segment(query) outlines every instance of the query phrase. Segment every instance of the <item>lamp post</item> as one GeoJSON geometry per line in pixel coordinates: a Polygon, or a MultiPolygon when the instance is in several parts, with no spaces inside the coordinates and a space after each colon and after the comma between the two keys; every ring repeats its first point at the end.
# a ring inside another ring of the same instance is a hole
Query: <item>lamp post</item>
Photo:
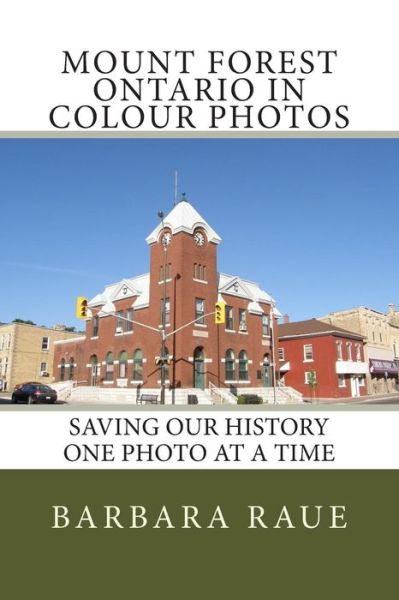
{"type": "Polygon", "coordinates": [[[271,365],[272,369],[273,389],[273,403],[276,404],[276,361],[274,343],[275,336],[274,335],[274,308],[272,305],[270,312],[270,322],[271,344],[271,356],[272,360],[271,365]]]}
{"type": "Polygon", "coordinates": [[[166,357],[165,353],[166,327],[166,275],[167,253],[167,245],[165,241],[164,234],[165,227],[164,222],[164,214],[162,210],[158,211],[158,216],[161,220],[162,230],[161,238],[163,247],[163,293],[162,300],[161,323],[161,343],[160,356],[161,378],[161,384],[160,403],[165,405],[165,384],[166,376],[165,378],[166,357]]]}

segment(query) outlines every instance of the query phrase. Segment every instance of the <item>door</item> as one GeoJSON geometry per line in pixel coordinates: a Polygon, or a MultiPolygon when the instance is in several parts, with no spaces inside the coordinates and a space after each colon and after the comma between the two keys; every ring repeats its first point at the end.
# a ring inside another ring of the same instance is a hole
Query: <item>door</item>
{"type": "Polygon", "coordinates": [[[91,359],[91,383],[92,387],[97,385],[98,373],[98,361],[96,356],[94,354],[91,359]]]}
{"type": "Polygon", "coordinates": [[[199,347],[195,349],[194,354],[194,388],[201,389],[205,389],[205,366],[204,353],[203,348],[199,347]]]}
{"type": "Polygon", "coordinates": [[[272,383],[271,378],[271,369],[270,362],[268,356],[265,356],[263,362],[263,383],[264,387],[271,387],[272,383]]]}
{"type": "Polygon", "coordinates": [[[357,376],[352,376],[351,379],[351,396],[353,397],[357,397],[360,395],[359,388],[359,380],[357,376]]]}

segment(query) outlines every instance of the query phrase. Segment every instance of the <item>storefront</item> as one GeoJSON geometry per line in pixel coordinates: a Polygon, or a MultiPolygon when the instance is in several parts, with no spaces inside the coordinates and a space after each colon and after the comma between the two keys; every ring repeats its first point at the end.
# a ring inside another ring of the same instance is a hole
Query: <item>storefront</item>
{"type": "Polygon", "coordinates": [[[388,360],[384,360],[370,359],[370,373],[373,393],[389,393],[397,391],[398,381],[398,366],[394,361],[388,360]]]}

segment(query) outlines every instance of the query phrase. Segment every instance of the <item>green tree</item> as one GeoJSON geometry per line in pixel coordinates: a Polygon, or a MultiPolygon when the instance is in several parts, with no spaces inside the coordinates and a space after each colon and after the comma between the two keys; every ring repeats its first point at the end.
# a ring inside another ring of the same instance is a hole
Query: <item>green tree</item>
{"type": "Polygon", "coordinates": [[[37,324],[30,320],[19,319],[21,318],[16,318],[11,322],[14,323],[20,323],[32,325],[36,325],[37,324]]]}
{"type": "Polygon", "coordinates": [[[311,370],[308,375],[307,382],[309,386],[310,392],[310,396],[313,400],[315,397],[315,393],[317,385],[316,371],[315,370],[311,370]]]}

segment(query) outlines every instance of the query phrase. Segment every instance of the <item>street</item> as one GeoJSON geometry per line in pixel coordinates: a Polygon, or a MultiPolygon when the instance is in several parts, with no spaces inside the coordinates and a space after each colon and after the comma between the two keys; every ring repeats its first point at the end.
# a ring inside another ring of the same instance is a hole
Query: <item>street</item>
{"type": "MultiPolygon", "coordinates": [[[[394,405],[399,404],[399,391],[398,393],[374,396],[368,396],[361,398],[354,398],[338,399],[335,401],[334,399],[317,402],[315,404],[322,406],[337,404],[338,405],[363,405],[361,406],[370,405],[394,405]]],[[[0,393],[0,405],[11,405],[11,393],[4,393],[0,393]]],[[[54,404],[61,405],[70,403],[60,400],[54,404]]],[[[24,404],[12,405],[15,406],[26,405],[24,404]]],[[[311,404],[305,403],[306,407],[311,404]]],[[[78,404],[75,401],[74,404],[78,404]]]]}

